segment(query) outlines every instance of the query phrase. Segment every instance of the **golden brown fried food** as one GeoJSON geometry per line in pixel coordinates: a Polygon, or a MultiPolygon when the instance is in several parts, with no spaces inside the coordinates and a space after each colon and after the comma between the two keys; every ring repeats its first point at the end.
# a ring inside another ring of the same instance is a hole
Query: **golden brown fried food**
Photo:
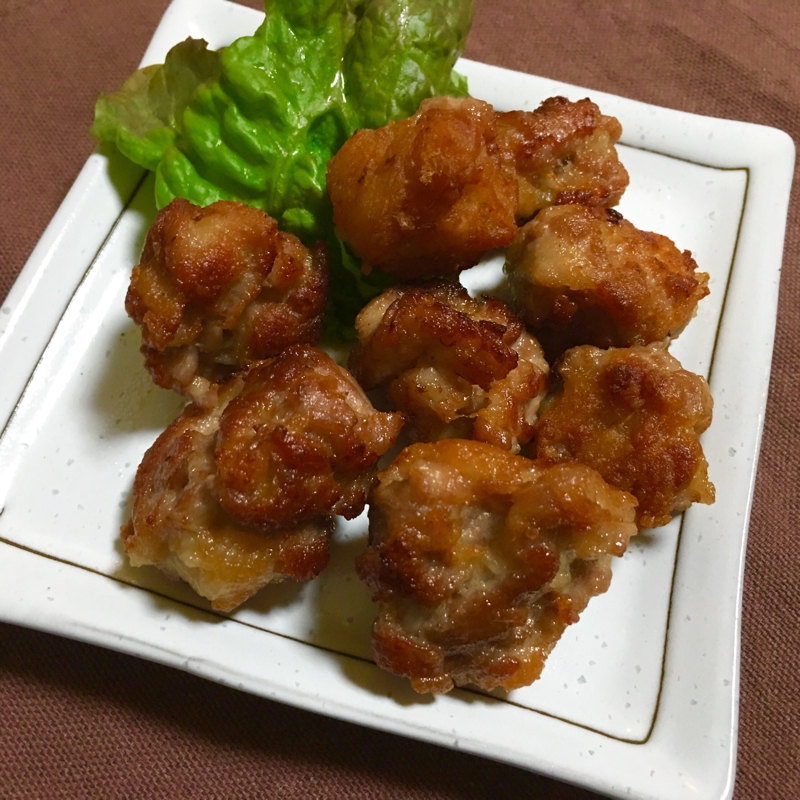
{"type": "Polygon", "coordinates": [[[515,452],[532,437],[538,407],[547,387],[548,367],[538,343],[500,300],[493,298],[475,300],[457,283],[440,282],[418,287],[397,287],[387,290],[364,308],[355,321],[359,340],[351,352],[350,369],[365,388],[383,387],[391,407],[407,414],[416,439],[430,441],[445,437],[476,438],[515,452]]]}
{"type": "Polygon", "coordinates": [[[358,131],[328,163],[327,186],[332,203],[337,232],[366,264],[405,278],[452,274],[476,264],[487,250],[508,245],[516,233],[517,181],[507,159],[500,158],[495,143],[496,131],[494,111],[490,105],[479,100],[442,97],[424,101],[416,115],[378,129],[358,131]]]}
{"type": "Polygon", "coordinates": [[[279,527],[321,514],[336,513],[351,519],[362,511],[375,474],[377,460],[393,445],[404,423],[402,414],[377,412],[353,377],[321,350],[296,344],[286,349],[280,356],[251,370],[241,393],[233,399],[221,417],[215,457],[219,472],[218,487],[222,507],[239,519],[269,527],[279,527]]]}
{"type": "Polygon", "coordinates": [[[297,344],[271,362],[264,362],[220,387],[217,406],[204,410],[191,403],[146,453],[135,478],[131,521],[122,528],[122,540],[133,566],[156,565],[170,576],[184,579],[218,610],[232,610],[266,584],[286,578],[305,582],[317,576],[329,559],[327,542],[333,530],[333,513],[353,516],[361,511],[375,472],[375,462],[395,439],[403,420],[373,410],[356,381],[322,352],[297,344]]]}
{"type": "Polygon", "coordinates": [[[708,294],[708,274],[696,271],[697,265],[688,251],[679,251],[672,241],[664,236],[639,230],[615,211],[578,205],[564,205],[545,209],[521,229],[507,256],[506,270],[512,295],[511,303],[543,345],[551,360],[570,347],[583,344],[592,344],[600,347],[644,345],[678,335],[695,314],[698,302],[708,294]]]}
{"type": "Polygon", "coordinates": [[[619,202],[629,182],[629,177],[616,152],[615,145],[622,133],[622,127],[616,118],[601,114],[598,106],[588,99],[572,102],[562,96],[546,99],[534,112],[512,111],[497,115],[498,145],[501,151],[511,155],[519,182],[519,197],[516,215],[518,219],[528,219],[536,210],[553,205],[578,203],[589,206],[611,207],[619,202]]]}
{"type": "Polygon", "coordinates": [[[337,232],[366,264],[407,279],[452,274],[476,264],[487,250],[507,246],[514,238],[516,219],[528,219],[536,210],[552,204],[579,203],[594,206],[611,206],[619,202],[629,178],[614,148],[622,130],[617,119],[603,115],[589,99],[573,103],[562,97],[547,99],[536,111],[496,113],[490,105],[479,100],[440,97],[424,101],[416,115],[375,130],[359,130],[328,163],[328,191],[333,204],[337,232]]]}
{"type": "Polygon", "coordinates": [[[391,466],[382,472],[371,498],[369,547],[357,560],[357,573],[368,583],[381,607],[371,635],[374,657],[382,668],[409,679],[417,692],[447,692],[455,685],[474,684],[484,689],[525,687],[539,677],[546,659],[567,626],[574,623],[591,598],[609,588],[611,555],[622,555],[635,531],[633,497],[606,484],[596,472],[576,462],[546,466],[484,443],[452,439],[406,447],[391,466]]]}
{"type": "Polygon", "coordinates": [[[333,516],[323,515],[280,530],[266,532],[257,525],[244,523],[226,512],[219,501],[214,453],[220,419],[230,399],[242,389],[242,378],[237,378],[219,389],[219,406],[205,411],[192,404],[161,435],[146,453],[136,475],[133,491],[131,520],[121,530],[123,544],[133,566],[155,565],[172,578],[184,580],[217,610],[230,611],[267,584],[288,578],[299,581],[307,581],[317,576],[329,561],[328,540],[334,529],[333,516]]]}
{"type": "Polygon", "coordinates": [[[206,408],[215,403],[215,385],[256,360],[276,355],[292,343],[315,343],[319,337],[328,288],[328,265],[322,245],[310,251],[294,236],[278,231],[276,221],[261,211],[236,202],[220,201],[203,208],[178,198],[159,212],[147,236],[140,264],[134,268],[126,300],[126,311],[142,329],[145,364],[158,385],[184,393],[206,408]]]}
{"type": "Polygon", "coordinates": [[[549,462],[578,460],[594,468],[611,484],[631,493],[638,499],[637,522],[640,529],[656,527],[668,523],[673,513],[685,510],[694,502],[714,503],[714,485],[708,480],[708,467],[698,436],[710,425],[713,404],[707,383],[703,378],[683,369],[678,361],[659,345],[646,347],[603,350],[590,346],[574,348],[565,354],[557,370],[563,380],[563,391],[552,400],[548,397],[536,429],[536,456],[549,462]]]}

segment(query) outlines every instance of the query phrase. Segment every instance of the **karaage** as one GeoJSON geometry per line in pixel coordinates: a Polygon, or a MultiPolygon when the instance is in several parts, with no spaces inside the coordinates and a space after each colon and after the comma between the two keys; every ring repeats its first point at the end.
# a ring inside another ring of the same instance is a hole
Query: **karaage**
{"type": "Polygon", "coordinates": [[[515,452],[532,437],[538,407],[547,387],[548,367],[539,344],[501,301],[495,298],[473,299],[459,283],[439,282],[413,287],[393,287],[366,305],[355,322],[359,340],[352,350],[348,366],[365,389],[384,388],[389,407],[404,412],[409,418],[411,431],[417,440],[430,441],[446,437],[475,438],[515,452]]]}
{"type": "Polygon", "coordinates": [[[216,385],[257,360],[276,355],[292,343],[315,343],[319,337],[328,290],[328,266],[324,246],[308,250],[295,236],[278,230],[276,221],[262,211],[237,202],[220,201],[203,208],[177,198],[159,212],[147,236],[139,266],[134,267],[126,300],[126,311],[141,328],[147,368],[158,385],[179,391],[203,407],[214,406],[216,385]]]}
{"type": "Polygon", "coordinates": [[[353,516],[361,512],[381,454],[391,446],[403,421],[396,415],[375,412],[354,380],[325,353],[297,344],[272,361],[261,363],[219,387],[216,406],[205,410],[191,403],[145,454],[134,481],[131,521],[122,528],[122,538],[132,566],[155,565],[172,577],[184,579],[216,609],[230,611],[268,583],[286,578],[305,582],[317,576],[329,559],[327,543],[334,527],[333,514],[353,516]]]}
{"type": "Polygon", "coordinates": [[[506,270],[511,294],[510,302],[542,344],[550,360],[574,345],[591,344],[601,347],[643,345],[677,336],[695,314],[698,302],[708,294],[708,274],[696,271],[697,265],[688,250],[681,252],[668,237],[639,230],[614,210],[576,205],[562,205],[544,209],[522,228],[507,254],[506,270]]]}
{"type": "Polygon", "coordinates": [[[409,679],[415,691],[440,693],[470,683],[487,690],[499,687],[511,689],[530,684],[540,676],[546,659],[567,626],[575,622],[591,597],[607,590],[611,576],[610,557],[622,555],[636,529],[633,519],[636,502],[629,494],[609,486],[595,471],[577,462],[546,466],[485,443],[452,439],[406,447],[390,467],[379,474],[379,481],[371,496],[369,546],[357,559],[356,568],[380,605],[372,636],[373,654],[380,667],[409,679]]]}
{"type": "Polygon", "coordinates": [[[628,174],[619,159],[615,146],[622,133],[622,127],[616,118],[602,114],[596,104],[588,99],[572,102],[563,97],[553,97],[544,101],[534,112],[514,111],[497,114],[498,146],[501,152],[511,155],[518,179],[519,191],[516,215],[518,219],[528,219],[536,210],[552,205],[577,203],[589,206],[611,207],[619,202],[629,182],[628,174]]]}
{"type": "Polygon", "coordinates": [[[439,97],[423,102],[416,115],[375,130],[359,130],[328,163],[328,187],[338,234],[369,267],[375,267],[406,279],[453,274],[477,263],[486,251],[508,245],[515,236],[517,220],[527,219],[538,209],[551,204],[580,203],[599,207],[617,204],[629,180],[614,148],[622,130],[616,118],[603,116],[589,99],[573,103],[562,97],[548,99],[535,112],[498,112],[480,100],[439,97]]]}
{"type": "Polygon", "coordinates": [[[323,351],[304,345],[293,345],[274,359],[251,369],[241,393],[231,401],[220,419],[218,441],[214,455],[218,470],[217,485],[222,506],[238,519],[268,527],[279,527],[321,514],[333,513],[352,518],[362,512],[368,491],[372,484],[378,459],[394,444],[405,421],[401,414],[376,411],[354,378],[323,351]]]}
{"type": "Polygon", "coordinates": [[[707,383],[702,377],[683,369],[680,363],[660,345],[603,350],[592,346],[578,347],[568,351],[555,369],[563,381],[563,388],[544,403],[536,429],[535,452],[537,458],[552,462],[577,460],[594,468],[611,484],[630,493],[638,499],[637,522],[640,529],[660,526],[669,522],[673,513],[685,510],[693,503],[712,503],[716,494],[708,476],[708,465],[698,438],[711,422],[713,404],[707,383]]]}
{"type": "Polygon", "coordinates": [[[242,378],[234,378],[232,382],[220,388],[217,407],[203,410],[192,403],[159,437],[143,458],[134,481],[131,520],[120,530],[124,547],[132,566],[155,565],[171,578],[184,580],[217,610],[230,611],[254,594],[266,584],[288,578],[299,581],[307,581],[317,576],[329,561],[328,540],[334,529],[333,516],[322,515],[282,530],[263,531],[257,524],[246,524],[228,514],[219,502],[214,452],[220,418],[230,399],[242,389],[242,378]]]}
{"type": "Polygon", "coordinates": [[[495,115],[491,105],[478,100],[441,97],[424,101],[416,115],[374,130],[358,130],[328,163],[327,186],[332,203],[337,233],[367,265],[406,278],[452,274],[476,264],[486,251],[510,244],[516,232],[517,181],[509,162],[497,154],[495,115]]]}

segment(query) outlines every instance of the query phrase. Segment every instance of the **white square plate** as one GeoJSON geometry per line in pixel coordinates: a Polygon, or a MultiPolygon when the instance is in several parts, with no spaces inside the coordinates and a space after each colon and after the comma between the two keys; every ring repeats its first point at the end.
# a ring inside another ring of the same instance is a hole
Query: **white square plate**
{"type": "MultiPolygon", "coordinates": [[[[711,275],[711,294],[672,350],[686,367],[708,377],[716,403],[714,421],[703,442],[719,497],[714,506],[696,506],[666,527],[637,537],[625,557],[617,562],[611,590],[593,602],[556,648],[539,682],[506,695],[459,690],[435,699],[415,695],[403,681],[381,672],[370,659],[369,630],[374,611],[351,566],[367,539],[364,519],[339,527],[330,568],[313,584],[270,586],[230,617],[214,613],[185,586],[167,581],[155,569],[130,569],[117,540],[136,468],[144,451],[180,410],[180,400],[151,384],[138,353],[139,335],[122,308],[129,275],[154,212],[152,180],[116,154],[97,153],[90,158],[0,311],[0,464],[0,619],[70,636],[166,663],[242,689],[337,717],[508,762],[613,795],[645,798],[730,797],[735,764],[743,555],[767,391],[794,147],[788,135],[760,126],[694,116],[464,60],[457,67],[469,77],[471,93],[500,107],[532,109],[555,93],[578,99],[588,95],[624,125],[620,154],[632,181],[619,209],[638,227],[667,234],[711,275]]],[[[175,0],[158,28],[143,62],[160,62],[171,45],[189,35],[207,39],[214,49],[256,29],[260,14],[222,0],[175,0]]],[[[493,261],[464,275],[473,291],[496,282],[499,266],[493,261]]]]}

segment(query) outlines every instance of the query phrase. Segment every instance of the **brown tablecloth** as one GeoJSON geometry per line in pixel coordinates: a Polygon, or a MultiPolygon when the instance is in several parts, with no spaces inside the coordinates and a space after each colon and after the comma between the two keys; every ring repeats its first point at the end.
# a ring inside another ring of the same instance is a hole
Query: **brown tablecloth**
{"type": "MultiPolygon", "coordinates": [[[[491,798],[498,797],[587,798],[595,796],[511,767],[339,722],[249,696],[152,663],[9,625],[0,625],[0,798],[255,797],[491,798]]],[[[800,139],[800,4],[795,0],[703,0],[699,1],[579,0],[480,0],[466,53],[471,58],[682,110],[773,125],[800,139]]],[[[136,66],[168,0],[57,2],[53,0],[0,0],[0,300],[4,297],[94,145],[88,133],[95,95],[116,87],[136,66]]],[[[741,706],[736,798],[800,798],[800,684],[797,663],[800,652],[800,563],[796,541],[800,527],[800,383],[797,376],[800,335],[800,204],[795,190],[789,219],[770,394],[748,546],[743,615],[741,706]]]]}

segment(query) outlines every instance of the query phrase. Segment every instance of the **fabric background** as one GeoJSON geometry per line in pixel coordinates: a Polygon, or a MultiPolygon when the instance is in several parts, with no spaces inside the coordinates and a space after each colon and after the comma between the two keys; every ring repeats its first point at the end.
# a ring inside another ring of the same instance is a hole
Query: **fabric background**
{"type": "MultiPolygon", "coordinates": [[[[0,798],[252,797],[479,798],[590,798],[596,796],[514,768],[339,722],[245,695],[161,666],[37,632],[0,624],[0,798]]],[[[465,54],[471,58],[681,110],[776,126],[800,141],[800,4],[791,0],[698,0],[592,0],[480,0],[465,54]]],[[[135,68],[168,0],[57,2],[53,0],[0,0],[0,301],[7,292],[94,145],[88,134],[94,100],[100,90],[113,90],[135,68]]],[[[796,180],[787,234],[772,379],[748,545],[743,610],[741,707],[736,798],[800,798],[800,686],[796,667],[800,644],[800,563],[796,544],[800,521],[800,399],[797,354],[800,350],[800,210],[796,180]]]]}

